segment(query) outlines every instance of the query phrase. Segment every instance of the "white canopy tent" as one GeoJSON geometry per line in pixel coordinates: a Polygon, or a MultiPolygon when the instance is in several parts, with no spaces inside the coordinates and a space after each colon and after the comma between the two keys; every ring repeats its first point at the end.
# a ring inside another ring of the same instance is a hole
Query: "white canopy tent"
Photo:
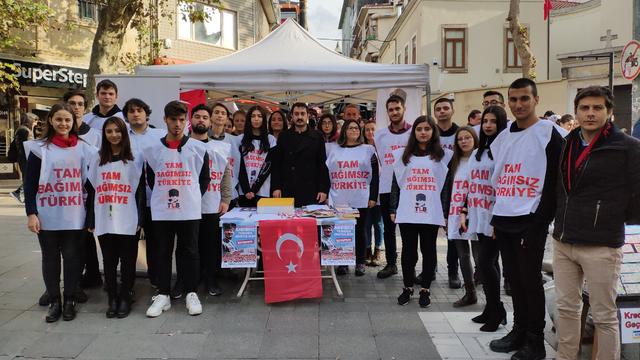
{"type": "Polygon", "coordinates": [[[424,89],[429,93],[429,78],[428,65],[399,65],[362,62],[345,57],[325,47],[293,20],[289,19],[259,42],[252,46],[236,52],[227,56],[193,64],[158,66],[141,66],[136,69],[137,75],[166,76],[179,76],[181,89],[207,89],[212,98],[235,97],[241,99],[257,99],[281,102],[300,101],[318,103],[331,102],[350,99],[354,102],[375,102],[377,89],[383,88],[416,87],[424,89]]]}

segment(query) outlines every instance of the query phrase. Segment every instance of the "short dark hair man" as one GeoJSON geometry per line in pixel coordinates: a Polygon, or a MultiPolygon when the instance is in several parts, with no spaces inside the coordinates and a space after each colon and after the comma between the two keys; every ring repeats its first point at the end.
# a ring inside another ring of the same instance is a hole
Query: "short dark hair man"
{"type": "Polygon", "coordinates": [[[557,207],[553,236],[555,240],[553,264],[558,318],[556,325],[558,342],[556,358],[560,360],[577,359],[580,346],[580,327],[583,281],[587,281],[591,311],[598,336],[598,359],[620,359],[620,347],[616,301],[617,287],[623,254],[621,249],[625,241],[625,223],[637,223],[640,210],[640,141],[625,134],[611,121],[614,106],[612,94],[608,87],[590,86],[579,91],[574,101],[574,108],[579,127],[570,132],[563,147],[557,193],[557,207]]]}
{"type": "Polygon", "coordinates": [[[384,224],[384,235],[383,233],[385,248],[386,266],[377,273],[377,277],[383,279],[391,276],[397,274],[397,265],[396,224],[391,218],[390,195],[393,176],[393,165],[394,161],[393,152],[398,149],[406,147],[410,134],[411,125],[405,121],[405,99],[397,95],[391,95],[387,100],[385,104],[389,121],[389,126],[381,128],[375,131],[374,137],[379,161],[381,168],[379,182],[379,192],[381,213],[384,224]]]}
{"type": "Polygon", "coordinates": [[[106,79],[99,82],[96,86],[96,97],[99,103],[93,107],[92,112],[84,115],[83,121],[93,128],[102,131],[102,127],[106,119],[113,116],[119,117],[124,120],[123,114],[117,104],[118,91],[117,86],[113,81],[106,79]]]}
{"type": "Polygon", "coordinates": [[[542,260],[549,225],[555,214],[556,206],[556,185],[559,156],[564,139],[553,123],[540,120],[536,113],[536,107],[539,101],[536,84],[530,79],[522,78],[514,81],[508,89],[508,104],[516,120],[496,137],[490,147],[496,164],[492,179],[496,196],[491,223],[494,227],[503,262],[506,277],[511,286],[514,309],[514,327],[505,337],[490,342],[490,348],[497,352],[509,352],[517,350],[511,359],[543,359],[546,355],[543,332],[545,325],[545,301],[541,275],[542,260]]]}
{"type": "Polygon", "coordinates": [[[177,256],[181,256],[184,272],[184,289],[187,294],[185,302],[190,315],[199,315],[202,311],[202,306],[196,294],[200,271],[198,251],[199,226],[202,213],[202,197],[206,192],[210,183],[209,157],[205,145],[200,141],[191,139],[184,134],[187,122],[188,107],[180,101],[171,101],[164,108],[164,120],[167,126],[167,135],[143,149],[144,158],[147,164],[146,173],[147,182],[152,191],[150,203],[157,246],[156,267],[159,291],[146,313],[148,317],[157,317],[171,307],[170,297],[172,262],[174,240],[177,234],[177,256]]]}
{"type": "Polygon", "coordinates": [[[492,90],[488,90],[490,91],[486,91],[483,95],[483,100],[482,105],[484,109],[485,109],[490,106],[499,106],[505,108],[504,96],[500,92],[492,90]]]}
{"type": "Polygon", "coordinates": [[[291,109],[291,115],[293,122],[292,128],[282,132],[277,141],[277,146],[272,174],[271,185],[273,197],[295,197],[295,206],[299,207],[312,204],[322,203],[326,201],[330,186],[328,170],[326,164],[326,154],[324,141],[322,135],[317,131],[310,128],[308,124],[308,106],[304,103],[294,103],[291,109]]]}
{"type": "MultiPolygon", "coordinates": [[[[78,128],[78,136],[95,147],[99,149],[102,141],[102,129],[96,129],[91,127],[86,123],[83,120],[86,104],[86,97],[83,91],[79,90],[70,90],[63,95],[63,101],[72,107],[78,128]]],[[[98,271],[97,262],[97,257],[95,257],[96,265],[95,270],[98,271]]],[[[95,246],[88,248],[91,249],[95,249],[95,246]]],[[[91,241],[93,241],[93,236],[91,236],[91,241]]]]}

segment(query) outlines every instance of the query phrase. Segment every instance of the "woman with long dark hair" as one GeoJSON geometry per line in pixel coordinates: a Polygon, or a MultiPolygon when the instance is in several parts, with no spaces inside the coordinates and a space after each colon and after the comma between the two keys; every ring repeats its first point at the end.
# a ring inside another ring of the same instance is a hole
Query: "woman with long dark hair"
{"type": "Polygon", "coordinates": [[[46,322],[55,322],[62,316],[65,321],[73,320],[76,315],[74,294],[78,288],[82,265],[82,256],[84,249],[84,232],[86,213],[83,198],[83,187],[87,174],[88,165],[95,152],[93,147],[80,139],[74,111],[69,105],[60,103],[52,107],[46,119],[43,137],[37,140],[25,142],[27,157],[27,171],[25,179],[25,203],[29,230],[37,234],[42,252],[42,271],[50,302],[46,322]],[[64,283],[64,306],[60,292],[61,255],[63,259],[64,283]]]}
{"type": "Polygon", "coordinates": [[[468,240],[472,240],[473,255],[477,253],[477,243],[475,235],[462,230],[460,220],[461,211],[465,205],[466,195],[468,191],[469,159],[473,150],[477,147],[478,139],[472,126],[459,127],[454,136],[454,153],[449,166],[449,173],[447,177],[446,193],[444,205],[448,213],[447,230],[448,240],[453,242],[448,246],[455,246],[457,251],[464,281],[465,295],[460,299],[453,303],[454,308],[471,305],[477,303],[476,290],[473,277],[473,268],[471,258],[471,251],[468,240]]]}
{"type": "Polygon", "coordinates": [[[364,144],[362,133],[359,123],[354,120],[348,120],[343,124],[337,144],[328,156],[326,162],[331,183],[329,195],[329,204],[336,206],[346,206],[358,209],[359,213],[355,229],[356,261],[355,276],[363,276],[365,272],[365,225],[368,210],[376,204],[378,196],[378,161],[373,146],[364,144]]]}
{"type": "Polygon", "coordinates": [[[134,159],[126,125],[123,120],[117,117],[110,117],[104,122],[102,130],[102,141],[98,156],[93,159],[89,167],[87,188],[88,192],[87,206],[88,210],[88,228],[98,237],[103,257],[103,264],[108,301],[107,318],[126,318],[130,312],[138,251],[138,241],[136,234],[142,224],[145,205],[145,188],[142,176],[143,170],[143,161],[134,159]],[[118,290],[117,273],[118,262],[120,264],[121,282],[118,290]]]}
{"type": "Polygon", "coordinates": [[[276,140],[277,140],[281,132],[286,130],[285,123],[286,125],[286,116],[283,111],[279,110],[275,110],[269,117],[268,126],[269,134],[273,135],[276,140]]]}
{"type": "Polygon", "coordinates": [[[338,139],[339,135],[337,121],[333,114],[325,113],[320,116],[318,124],[318,129],[322,133],[325,143],[334,143],[338,139]]]}
{"type": "Polygon", "coordinates": [[[270,184],[271,164],[276,144],[276,138],[268,133],[266,111],[261,106],[254,106],[248,110],[246,116],[245,127],[243,133],[240,137],[239,154],[238,153],[240,163],[239,176],[240,191],[239,204],[242,207],[256,207],[257,203],[260,198],[270,196],[270,184]]]}
{"type": "Polygon", "coordinates": [[[418,243],[419,241],[423,262],[422,266],[423,272],[419,301],[420,307],[427,308],[431,303],[429,290],[435,269],[436,261],[436,241],[439,227],[446,225],[442,206],[441,195],[448,170],[448,164],[452,156],[452,152],[441,147],[439,131],[435,122],[430,116],[419,116],[413,124],[407,146],[403,149],[398,149],[394,154],[394,170],[391,193],[391,219],[400,226],[402,245],[401,262],[404,287],[398,299],[398,305],[405,305],[409,302],[414,291],[413,287],[415,280],[415,268],[418,258],[418,243]]]}
{"type": "Polygon", "coordinates": [[[496,331],[500,324],[506,324],[506,311],[500,299],[500,270],[498,264],[499,249],[493,228],[490,224],[495,195],[491,182],[494,166],[493,156],[491,152],[490,145],[500,132],[507,128],[508,122],[505,110],[499,106],[490,106],[484,110],[481,120],[481,129],[478,149],[471,154],[469,162],[469,186],[466,199],[467,207],[462,209],[460,222],[463,230],[470,234],[476,234],[479,242],[479,259],[477,264],[486,298],[486,305],[481,315],[474,317],[471,321],[484,324],[479,330],[483,331],[492,332],[496,331]],[[466,223],[468,218],[468,230],[466,223]]]}

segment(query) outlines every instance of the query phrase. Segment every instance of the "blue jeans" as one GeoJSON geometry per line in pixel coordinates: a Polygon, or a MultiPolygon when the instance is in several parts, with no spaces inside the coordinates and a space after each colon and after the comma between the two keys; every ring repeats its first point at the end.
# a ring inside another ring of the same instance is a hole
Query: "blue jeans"
{"type": "Polygon", "coordinates": [[[365,241],[367,249],[371,249],[372,233],[372,226],[375,238],[375,248],[378,249],[382,248],[384,225],[382,219],[380,207],[381,206],[377,205],[369,209],[365,225],[365,235],[366,233],[365,241]]]}

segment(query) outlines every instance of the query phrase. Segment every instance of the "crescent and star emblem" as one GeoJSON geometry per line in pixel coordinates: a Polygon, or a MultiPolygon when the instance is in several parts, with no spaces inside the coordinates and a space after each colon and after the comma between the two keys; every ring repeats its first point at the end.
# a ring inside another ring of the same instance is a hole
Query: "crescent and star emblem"
{"type": "MultiPolygon", "coordinates": [[[[292,241],[298,246],[299,250],[298,254],[298,258],[301,258],[304,252],[304,245],[301,239],[297,236],[293,234],[289,233],[285,233],[279,237],[276,243],[276,252],[279,258],[282,259],[280,252],[281,247],[284,242],[288,241],[292,241]]],[[[294,264],[291,260],[288,265],[284,266],[287,268],[288,273],[296,272],[296,268],[299,264],[294,264]]]]}

